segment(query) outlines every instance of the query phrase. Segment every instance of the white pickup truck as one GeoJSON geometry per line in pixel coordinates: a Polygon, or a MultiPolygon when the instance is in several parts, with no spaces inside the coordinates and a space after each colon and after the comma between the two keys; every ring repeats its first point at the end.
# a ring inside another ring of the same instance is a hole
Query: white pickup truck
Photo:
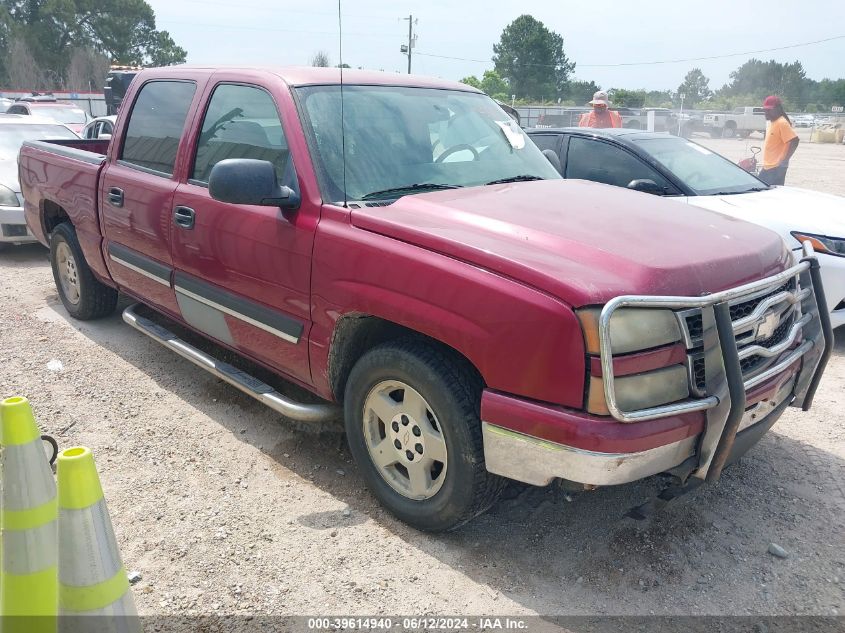
{"type": "Polygon", "coordinates": [[[766,125],[766,120],[763,107],[737,107],[730,113],[714,113],[705,115],[703,119],[703,130],[709,132],[713,138],[726,137],[731,138],[738,135],[744,138],[748,136],[753,132],[758,132],[765,137],[766,125]]]}

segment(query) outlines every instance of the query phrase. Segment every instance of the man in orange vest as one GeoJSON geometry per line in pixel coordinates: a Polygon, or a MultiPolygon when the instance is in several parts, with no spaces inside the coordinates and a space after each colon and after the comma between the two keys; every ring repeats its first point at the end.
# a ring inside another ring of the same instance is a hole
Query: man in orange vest
{"type": "Polygon", "coordinates": [[[593,106],[593,111],[582,114],[579,120],[579,127],[600,128],[622,128],[622,119],[618,112],[610,111],[609,107],[608,94],[604,91],[598,91],[594,95],[589,104],[593,106]]]}

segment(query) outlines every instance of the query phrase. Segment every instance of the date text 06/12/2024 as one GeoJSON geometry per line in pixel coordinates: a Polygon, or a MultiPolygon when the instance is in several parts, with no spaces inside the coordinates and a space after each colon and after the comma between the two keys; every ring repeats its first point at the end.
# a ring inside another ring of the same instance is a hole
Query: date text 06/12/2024
{"type": "Polygon", "coordinates": [[[381,631],[430,631],[435,630],[459,632],[466,631],[522,630],[528,630],[528,623],[524,620],[519,618],[497,617],[405,617],[398,618],[382,617],[327,617],[321,618],[308,618],[308,631],[353,631],[358,630],[381,631]]]}

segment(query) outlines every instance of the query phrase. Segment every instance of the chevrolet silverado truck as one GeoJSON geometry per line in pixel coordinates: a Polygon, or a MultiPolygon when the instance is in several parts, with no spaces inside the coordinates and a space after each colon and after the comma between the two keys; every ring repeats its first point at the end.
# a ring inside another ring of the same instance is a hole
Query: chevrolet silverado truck
{"type": "Polygon", "coordinates": [[[119,291],[138,301],[122,313],[128,325],[295,421],[343,419],[351,452],[371,492],[399,518],[423,530],[455,529],[491,506],[509,478],[543,487],[553,482],[586,488],[629,482],[661,473],[670,476],[675,493],[718,478],[723,467],[751,447],[790,405],[808,408],[831,349],[831,330],[811,246],[796,260],[776,234],[753,224],[631,191],[559,177],[547,158],[490,98],[465,85],[411,76],[351,71],[332,69],[217,69],[177,67],[141,71],[130,86],[110,141],[26,142],[18,163],[28,225],[49,249],[58,293],[71,317],[90,320],[114,312],[119,291]],[[279,376],[305,395],[296,399],[272,382],[279,376]]]}

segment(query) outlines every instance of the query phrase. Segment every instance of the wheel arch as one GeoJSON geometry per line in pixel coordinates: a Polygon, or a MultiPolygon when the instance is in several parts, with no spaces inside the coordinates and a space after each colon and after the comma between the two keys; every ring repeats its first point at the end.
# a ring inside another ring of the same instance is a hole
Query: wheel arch
{"type": "Polygon", "coordinates": [[[67,211],[60,204],[48,199],[43,199],[40,204],[39,215],[42,229],[45,237],[49,240],[49,236],[56,227],[63,222],[68,222],[73,223],[67,211]]]}
{"type": "Polygon", "coordinates": [[[337,401],[342,401],[345,387],[352,369],[361,357],[376,346],[391,341],[412,338],[428,342],[445,353],[483,384],[484,380],[478,368],[461,352],[444,342],[413,329],[374,315],[359,313],[352,313],[341,316],[337,321],[332,335],[328,360],[328,375],[331,391],[337,401]]]}

